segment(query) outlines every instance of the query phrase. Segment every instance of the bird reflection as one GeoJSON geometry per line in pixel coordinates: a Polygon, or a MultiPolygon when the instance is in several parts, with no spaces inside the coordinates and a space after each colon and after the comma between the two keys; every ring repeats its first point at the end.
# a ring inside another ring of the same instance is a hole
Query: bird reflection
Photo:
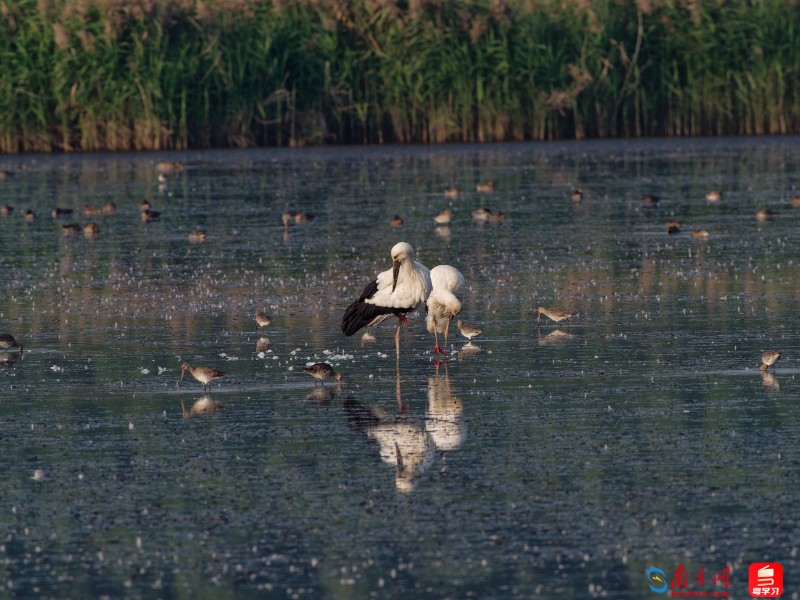
{"type": "Polygon", "coordinates": [[[306,401],[321,405],[330,403],[335,397],[335,392],[333,387],[315,386],[306,396],[306,401]]]}
{"type": "Polygon", "coordinates": [[[444,241],[447,242],[451,241],[452,236],[452,232],[450,226],[444,225],[440,225],[435,228],[436,235],[444,241]]]}
{"type": "Polygon", "coordinates": [[[440,376],[437,372],[437,376],[428,378],[428,400],[425,425],[426,429],[431,436],[437,448],[444,451],[450,451],[459,448],[466,439],[467,427],[464,417],[463,400],[454,394],[448,375],[440,376]]]}
{"type": "Polygon", "coordinates": [[[420,476],[429,468],[433,461],[435,446],[433,439],[421,419],[405,415],[392,416],[376,406],[367,406],[351,398],[347,398],[344,403],[345,412],[350,425],[365,436],[367,440],[377,443],[378,451],[382,461],[395,467],[395,485],[399,491],[407,493],[413,491],[420,476]]]}
{"type": "Polygon", "coordinates": [[[271,347],[271,341],[269,337],[263,336],[257,340],[256,347],[256,353],[260,353],[268,351],[271,347]]]}
{"type": "Polygon", "coordinates": [[[765,371],[760,371],[762,381],[762,385],[765,390],[775,392],[780,391],[780,384],[778,380],[773,373],[765,371]]]}
{"type": "Polygon", "coordinates": [[[0,355],[0,367],[9,367],[15,364],[22,356],[21,352],[17,353],[3,352],[0,355]]]}
{"type": "Polygon", "coordinates": [[[216,401],[208,394],[207,394],[195,400],[193,404],[189,410],[187,410],[184,401],[181,399],[182,414],[183,418],[187,419],[192,416],[203,414],[211,413],[226,406],[225,404],[216,401]]]}
{"type": "Polygon", "coordinates": [[[457,356],[458,360],[463,360],[467,358],[471,358],[479,355],[482,351],[481,347],[471,342],[469,342],[460,348],[457,356]]]}
{"type": "Polygon", "coordinates": [[[574,338],[574,335],[562,330],[556,329],[542,337],[540,336],[538,341],[539,345],[555,345],[565,343],[574,338]]]}

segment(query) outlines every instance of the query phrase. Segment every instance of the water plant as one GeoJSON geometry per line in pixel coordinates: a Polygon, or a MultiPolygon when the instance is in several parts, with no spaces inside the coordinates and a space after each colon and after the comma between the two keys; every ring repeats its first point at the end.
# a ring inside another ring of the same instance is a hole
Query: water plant
{"type": "Polygon", "coordinates": [[[247,0],[0,0],[0,152],[71,151],[298,145],[320,143],[459,142],[660,135],[672,136],[787,133],[800,131],[800,4],[769,0],[745,3],[678,0],[473,0],[305,0],[301,2],[247,0]]]}

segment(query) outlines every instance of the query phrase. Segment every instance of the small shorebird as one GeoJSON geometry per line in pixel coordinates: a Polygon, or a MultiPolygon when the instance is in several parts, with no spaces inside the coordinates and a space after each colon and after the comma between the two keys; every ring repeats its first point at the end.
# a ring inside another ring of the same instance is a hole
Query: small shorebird
{"type": "Polygon", "coordinates": [[[579,189],[575,189],[571,194],[570,198],[573,202],[578,203],[582,201],[583,197],[583,192],[579,189]]]}
{"type": "Polygon", "coordinates": [[[140,211],[140,217],[141,221],[147,223],[156,221],[160,218],[161,212],[147,209],[140,211]]]}
{"type": "Polygon", "coordinates": [[[361,337],[361,347],[374,344],[377,340],[375,336],[366,330],[361,337]]]}
{"type": "Polygon", "coordinates": [[[186,371],[189,371],[190,373],[195,379],[203,384],[205,390],[210,393],[210,383],[217,379],[230,374],[229,372],[221,371],[211,367],[200,366],[198,367],[194,367],[187,362],[184,362],[181,366],[181,378],[178,384],[180,386],[181,385],[186,371]]]}
{"type": "Polygon", "coordinates": [[[85,205],[83,209],[83,215],[86,217],[98,216],[103,214],[103,210],[102,207],[91,205],[85,205]]]}
{"type": "Polygon", "coordinates": [[[404,221],[400,216],[395,214],[390,220],[390,226],[395,227],[399,227],[403,226],[404,222],[404,221]]]}
{"type": "Polygon", "coordinates": [[[498,212],[493,212],[489,214],[489,220],[496,223],[503,222],[505,219],[505,214],[500,211],[496,211],[498,212]]]}
{"type": "Polygon", "coordinates": [[[492,212],[489,207],[480,207],[482,208],[474,209],[471,213],[472,219],[476,222],[487,222],[491,218],[492,212]]]}
{"type": "Polygon", "coordinates": [[[708,202],[713,203],[719,202],[722,198],[723,195],[721,190],[715,189],[709,191],[705,194],[705,198],[708,202]]]}
{"type": "Polygon", "coordinates": [[[420,263],[416,262],[414,248],[406,242],[399,242],[391,249],[392,268],[380,273],[364,289],[358,298],[345,311],[341,325],[342,331],[348,338],[364,327],[377,325],[394,315],[398,320],[395,339],[396,348],[399,354],[400,324],[408,323],[406,315],[425,302],[432,289],[429,269],[420,263]]]}
{"type": "Polygon", "coordinates": [[[773,350],[767,350],[762,354],[761,359],[762,363],[759,370],[765,371],[774,365],[778,361],[781,356],[781,353],[773,350]]]}
{"type": "Polygon", "coordinates": [[[472,326],[464,324],[461,320],[457,320],[457,325],[458,329],[462,336],[466,337],[471,342],[472,338],[479,336],[482,332],[482,330],[472,326]]]}
{"type": "Polygon", "coordinates": [[[24,213],[24,217],[27,223],[32,223],[35,221],[36,217],[35,213],[31,210],[29,209],[24,213]]]}
{"type": "Polygon", "coordinates": [[[80,227],[78,223],[69,223],[62,225],[62,233],[65,235],[77,235],[80,231],[80,227]]]}
{"type": "Polygon", "coordinates": [[[99,226],[95,223],[90,223],[85,225],[83,229],[84,236],[88,238],[96,237],[99,233],[99,226]]]}
{"type": "Polygon", "coordinates": [[[696,239],[707,239],[711,236],[709,230],[705,229],[699,229],[701,230],[696,230],[691,232],[691,236],[696,239]]]}
{"type": "Polygon", "coordinates": [[[541,306],[537,308],[537,324],[540,320],[542,314],[555,322],[559,322],[573,317],[576,313],[572,313],[561,307],[546,308],[541,306]]]}
{"type": "Polygon", "coordinates": [[[151,203],[147,200],[142,200],[144,201],[140,202],[139,207],[140,211],[142,211],[147,210],[151,208],[151,203]]]}
{"type": "Polygon", "coordinates": [[[260,310],[257,310],[255,314],[255,318],[257,325],[261,328],[269,326],[271,322],[271,318],[267,314],[260,310]]]}
{"type": "Polygon", "coordinates": [[[101,208],[101,213],[105,215],[110,215],[115,213],[117,208],[116,204],[112,201],[105,203],[101,208]]]}
{"type": "Polygon", "coordinates": [[[328,378],[332,378],[336,380],[341,384],[343,378],[341,374],[335,370],[329,363],[317,363],[312,365],[304,367],[303,371],[317,380],[321,381],[324,386],[324,380],[328,378]]]}
{"type": "Polygon", "coordinates": [[[659,205],[660,199],[658,196],[652,195],[645,195],[641,200],[641,205],[645,207],[654,207],[659,205]]]}
{"type": "Polygon", "coordinates": [[[12,335],[8,334],[0,334],[0,349],[6,350],[6,351],[17,348],[21,354],[23,351],[23,345],[18,343],[12,335]]]}
{"type": "Polygon", "coordinates": [[[51,214],[51,218],[57,219],[63,216],[68,216],[73,214],[73,209],[56,207],[56,208],[52,209],[51,214]]]}
{"type": "Polygon", "coordinates": [[[668,234],[675,234],[679,232],[682,226],[681,222],[677,220],[670,220],[665,223],[666,229],[668,234]]]}
{"type": "Polygon", "coordinates": [[[462,194],[458,187],[454,186],[449,186],[451,187],[446,188],[444,192],[444,198],[451,200],[455,200],[459,198],[462,194]]]}
{"type": "Polygon", "coordinates": [[[487,181],[485,182],[481,182],[476,185],[476,191],[480,193],[490,193],[494,191],[495,184],[494,181],[487,181]]]}
{"type": "Polygon", "coordinates": [[[439,225],[445,225],[450,223],[452,218],[452,211],[450,208],[446,208],[441,212],[433,217],[434,222],[439,225]]]}
{"type": "Polygon", "coordinates": [[[431,270],[430,275],[432,286],[432,290],[426,301],[427,312],[426,321],[427,330],[435,334],[436,343],[433,353],[438,354],[445,354],[450,323],[462,310],[462,303],[456,295],[466,286],[465,279],[458,269],[448,265],[438,265],[431,270]],[[444,350],[440,349],[438,342],[438,333],[443,333],[445,337],[444,350]]]}
{"type": "Polygon", "coordinates": [[[196,230],[188,233],[188,240],[190,243],[197,244],[205,242],[206,238],[206,232],[203,230],[196,230]]]}
{"type": "Polygon", "coordinates": [[[13,212],[13,207],[5,203],[0,207],[0,214],[3,216],[7,216],[13,212]]]}
{"type": "Polygon", "coordinates": [[[778,213],[769,209],[761,209],[756,213],[756,217],[758,221],[763,222],[773,220],[778,216],[778,213]]]}
{"type": "Polygon", "coordinates": [[[308,222],[314,219],[314,215],[312,213],[304,211],[288,210],[282,214],[282,219],[284,226],[288,226],[292,222],[299,224],[300,223],[308,222]]]}
{"type": "Polygon", "coordinates": [[[183,170],[184,166],[181,162],[164,161],[158,162],[155,166],[156,172],[161,175],[167,175],[175,173],[183,170]]]}
{"type": "Polygon", "coordinates": [[[794,208],[800,208],[800,195],[798,195],[791,198],[791,206],[794,208]]]}

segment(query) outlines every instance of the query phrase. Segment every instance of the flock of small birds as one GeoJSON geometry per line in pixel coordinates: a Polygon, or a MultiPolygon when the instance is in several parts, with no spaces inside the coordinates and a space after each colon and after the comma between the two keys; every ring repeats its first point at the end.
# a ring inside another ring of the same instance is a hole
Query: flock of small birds
{"type": "MultiPolygon", "coordinates": [[[[450,265],[440,265],[431,270],[416,262],[413,247],[401,241],[392,248],[393,269],[382,272],[364,290],[359,298],[348,307],[342,323],[342,331],[348,336],[365,326],[375,326],[392,316],[398,317],[396,336],[399,350],[400,325],[408,323],[405,315],[423,304],[427,314],[426,322],[428,330],[436,336],[435,354],[446,354],[439,348],[438,333],[445,333],[445,346],[450,323],[461,311],[461,302],[456,296],[465,286],[463,275],[450,265]]],[[[185,361],[181,366],[180,387],[187,371],[210,392],[210,383],[231,373],[210,367],[195,366],[185,361]]],[[[304,367],[303,371],[324,385],[325,379],[334,379],[341,385],[344,377],[329,364],[323,362],[304,367]]],[[[548,308],[539,305],[537,311],[537,325],[543,315],[557,324],[578,314],[558,306],[548,308]]],[[[87,238],[97,237],[100,230],[96,222],[91,222],[81,227],[77,222],[62,224],[63,235],[77,235],[82,231],[87,238]]],[[[471,211],[472,220],[477,223],[501,222],[506,218],[502,212],[494,212],[486,205],[471,211]]],[[[307,211],[287,210],[281,215],[284,227],[311,222],[315,216],[307,211]]],[[[169,177],[183,170],[183,164],[178,162],[158,162],[156,167],[159,183],[165,185],[169,177]]],[[[100,206],[86,205],[83,209],[83,217],[90,218],[114,215],[117,210],[115,203],[109,202],[100,206]]],[[[781,357],[781,352],[767,350],[761,355],[760,371],[767,373],[781,357]]],[[[140,203],[140,220],[145,223],[157,221],[162,214],[152,209],[150,202],[145,200],[140,203]]],[[[22,354],[24,348],[11,334],[0,334],[0,348],[6,352],[15,350],[22,354]]],[[[482,330],[457,320],[458,331],[470,342],[481,334],[482,330]]],[[[449,225],[454,211],[448,206],[432,218],[436,225],[449,225]]],[[[52,219],[71,218],[74,211],[70,208],[54,207],[51,212],[52,219]]],[[[260,309],[254,314],[258,328],[268,327],[273,320],[260,309]]],[[[495,192],[495,182],[487,181],[476,184],[476,192],[483,195],[495,192]]],[[[444,190],[444,197],[452,202],[465,195],[459,188],[452,186],[444,190]]],[[[640,202],[643,207],[652,208],[659,206],[660,198],[652,194],[642,197],[640,202]]],[[[760,222],[776,219],[778,213],[768,209],[761,209],[755,215],[760,222]]],[[[705,194],[706,201],[712,204],[721,203],[723,191],[714,189],[705,194]]],[[[191,231],[188,238],[191,243],[203,243],[207,237],[204,230],[191,231]]],[[[665,222],[667,234],[681,232],[682,223],[675,219],[665,222]]],[[[569,197],[573,203],[584,201],[584,191],[575,188],[569,197]]],[[[389,221],[393,228],[401,228],[405,221],[395,214],[389,221]]],[[[706,228],[690,232],[693,237],[703,239],[710,235],[706,228]]],[[[4,204],[0,208],[0,215],[7,217],[13,213],[14,207],[4,204]]],[[[36,221],[36,214],[29,209],[23,214],[27,224],[36,221]]],[[[365,331],[361,344],[374,343],[375,337],[365,331]]],[[[800,195],[791,199],[792,208],[800,208],[800,195]]],[[[0,179],[11,177],[11,173],[0,170],[0,179]]]]}
{"type": "MultiPolygon", "coordinates": [[[[775,220],[779,214],[778,212],[767,208],[762,208],[756,212],[755,217],[760,222],[765,222],[775,220]]],[[[658,195],[649,194],[644,196],[640,199],[641,206],[645,208],[655,208],[660,206],[661,199],[658,195]]],[[[705,199],[709,204],[716,205],[720,204],[723,199],[723,192],[717,188],[706,192],[705,199]]],[[[683,224],[678,220],[671,219],[665,223],[666,230],[668,234],[675,234],[681,231],[683,224]]],[[[710,233],[708,229],[697,229],[690,232],[691,236],[696,239],[704,240],[710,238],[710,233]]],[[[576,204],[582,202],[584,198],[584,192],[579,189],[574,189],[569,198],[576,204]]],[[[791,198],[790,204],[794,208],[800,208],[800,195],[791,198]]]]}
{"type": "MultiPolygon", "coordinates": [[[[449,201],[450,205],[432,217],[434,222],[438,226],[448,226],[454,217],[453,202],[460,199],[466,194],[456,186],[449,186],[444,191],[444,198],[449,201]]],[[[500,223],[505,221],[506,215],[501,211],[494,211],[488,206],[481,206],[471,211],[471,217],[474,223],[500,223]]],[[[493,193],[495,189],[495,181],[485,181],[477,184],[475,189],[478,194],[485,195],[493,193]]],[[[406,223],[400,215],[394,214],[389,221],[389,225],[393,228],[401,228],[406,223]]],[[[295,220],[294,214],[298,211],[289,211],[284,213],[283,219],[285,225],[295,220]]]]}
{"type": "MultiPolygon", "coordinates": [[[[89,239],[97,238],[100,233],[100,227],[94,219],[100,219],[114,215],[117,211],[117,206],[113,201],[100,205],[85,204],[81,212],[84,218],[90,221],[82,226],[77,222],[69,222],[61,224],[61,231],[64,236],[75,236],[83,232],[84,236],[89,239]]],[[[169,177],[182,171],[184,167],[182,163],[164,161],[156,164],[155,169],[162,192],[169,177]]],[[[151,223],[159,220],[162,212],[152,209],[150,201],[144,200],[139,204],[139,212],[140,220],[144,223],[151,223]]],[[[75,211],[71,208],[60,207],[55,207],[49,212],[52,220],[73,219],[75,211]]],[[[196,230],[189,233],[188,237],[189,243],[203,243],[206,238],[206,232],[202,230],[196,230]]],[[[22,214],[27,224],[33,224],[38,219],[36,214],[32,209],[28,209],[22,214]]],[[[4,203],[0,208],[0,216],[8,217],[14,213],[14,207],[4,203]]],[[[3,175],[0,179],[6,179],[12,176],[8,171],[2,171],[3,175]]]]}

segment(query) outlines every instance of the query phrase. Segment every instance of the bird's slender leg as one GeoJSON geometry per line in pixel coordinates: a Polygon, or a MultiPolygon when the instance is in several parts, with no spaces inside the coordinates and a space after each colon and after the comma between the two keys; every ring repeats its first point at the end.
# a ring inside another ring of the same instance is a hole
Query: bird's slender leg
{"type": "Polygon", "coordinates": [[[445,330],[444,335],[445,335],[444,350],[443,354],[447,355],[446,354],[446,351],[447,343],[449,332],[449,326],[452,320],[451,316],[447,321],[445,330]]]}
{"type": "Polygon", "coordinates": [[[399,359],[398,361],[396,375],[396,398],[398,406],[398,413],[408,412],[408,407],[403,407],[401,391],[401,382],[399,366],[399,359]]]}
{"type": "Polygon", "coordinates": [[[437,323],[435,318],[433,318],[434,329],[435,339],[436,341],[434,351],[433,349],[434,354],[443,354],[443,353],[439,346],[438,341],[437,323]]]}
{"type": "Polygon", "coordinates": [[[434,354],[444,354],[444,353],[440,348],[438,342],[438,334],[435,330],[434,332],[435,334],[435,338],[436,342],[434,350],[433,349],[434,354]]]}

